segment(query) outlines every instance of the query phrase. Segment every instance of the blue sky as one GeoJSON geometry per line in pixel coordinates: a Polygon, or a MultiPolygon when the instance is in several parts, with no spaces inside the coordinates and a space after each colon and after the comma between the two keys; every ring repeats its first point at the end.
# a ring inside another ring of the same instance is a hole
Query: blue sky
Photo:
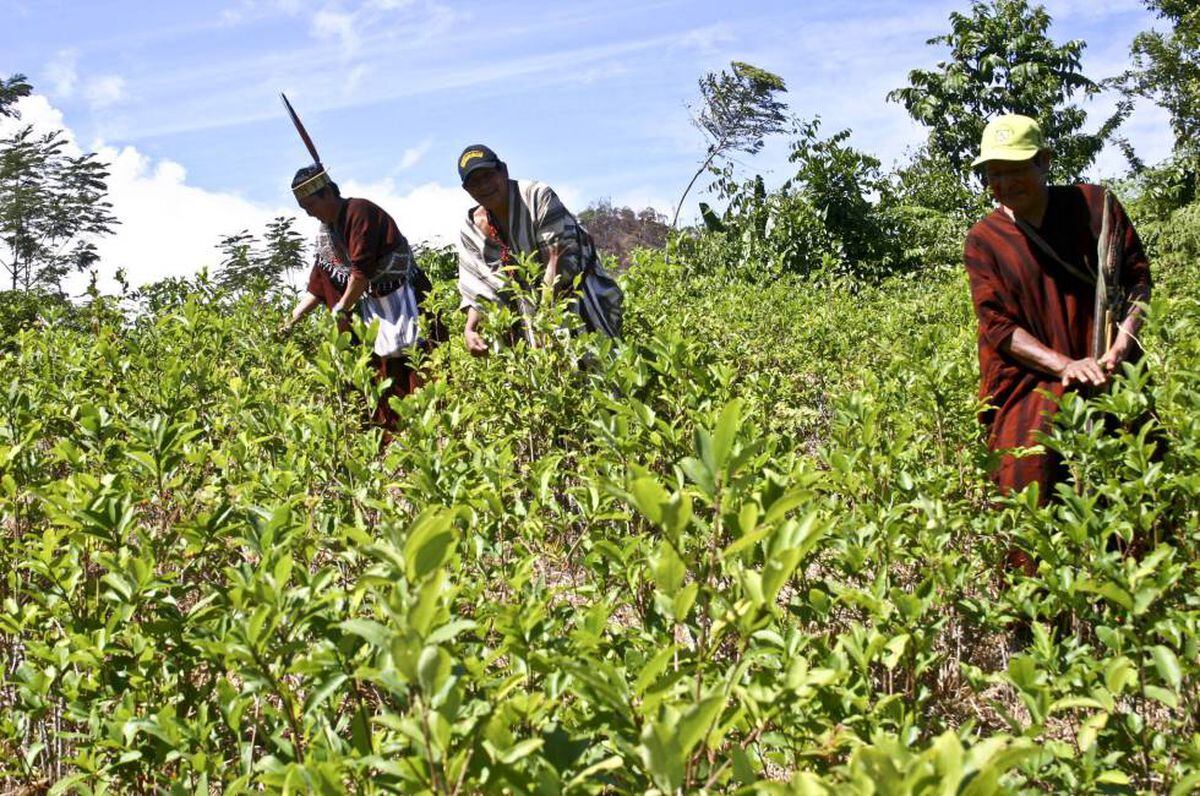
{"type": "MultiPolygon", "coordinates": [[[[308,158],[282,111],[277,93],[286,90],[310,129],[331,172],[347,191],[373,198],[389,209],[412,240],[448,235],[469,202],[455,182],[454,159],[465,143],[488,142],[509,162],[512,175],[549,181],[576,210],[599,198],[668,211],[702,155],[703,141],[687,117],[699,75],[742,59],[776,72],[788,82],[791,111],[805,117],[821,115],[826,132],[850,126],[854,144],[890,163],[923,138],[900,106],[884,101],[887,90],[904,85],[909,68],[933,65],[941,53],[924,42],[947,29],[949,12],[969,10],[966,2],[829,1],[691,2],[671,0],[541,3],[435,2],[431,0],[237,0],[179,3],[0,0],[0,74],[26,73],[40,96],[22,105],[27,121],[65,127],[83,149],[96,149],[114,163],[113,198],[125,226],[102,253],[140,278],[190,270],[212,259],[216,237],[291,210],[287,181],[308,158]],[[169,265],[155,264],[149,251],[168,244],[176,250],[169,265]]],[[[1050,0],[1056,40],[1086,39],[1085,73],[1098,79],[1126,66],[1131,37],[1155,22],[1137,0],[1050,0]]],[[[1149,161],[1166,156],[1171,141],[1163,113],[1147,105],[1139,110],[1125,132],[1149,161]]],[[[778,181],[787,176],[786,143],[780,140],[744,166],[778,181]]],[[[1122,167],[1116,153],[1107,153],[1097,168],[1110,175],[1122,167]]],[[[1097,125],[1110,100],[1093,105],[1097,125]]]]}

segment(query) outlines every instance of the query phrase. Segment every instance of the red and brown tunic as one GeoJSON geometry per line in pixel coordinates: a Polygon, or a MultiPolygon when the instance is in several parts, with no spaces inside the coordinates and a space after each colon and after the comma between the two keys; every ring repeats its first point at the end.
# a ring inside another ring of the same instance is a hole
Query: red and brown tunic
{"type": "MultiPolygon", "coordinates": [[[[316,260],[310,273],[307,291],[320,299],[330,308],[334,307],[344,294],[351,274],[361,275],[370,282],[370,295],[385,296],[399,288],[407,278],[412,280],[420,307],[431,288],[427,277],[416,265],[409,245],[391,215],[367,199],[349,198],[343,203],[336,224],[331,228],[323,225],[317,241],[316,260]]],[[[385,358],[371,355],[380,379],[392,378],[392,385],[382,398],[374,414],[374,421],[388,428],[395,426],[396,416],[387,401],[391,395],[402,398],[417,389],[424,381],[405,355],[385,358]]],[[[437,340],[437,326],[431,322],[437,340]]]]}
{"type": "MultiPolygon", "coordinates": [[[[1089,355],[1096,288],[1073,275],[1030,240],[1000,208],[974,225],[967,236],[964,258],[978,321],[978,350],[981,374],[980,396],[991,406],[980,418],[988,428],[988,447],[995,452],[1036,445],[1039,432],[1044,432],[1057,405],[1039,390],[1060,397],[1064,390],[1058,377],[1030,369],[1000,349],[1018,326],[1049,348],[1075,360],[1089,355]]],[[[1060,258],[1088,273],[1097,273],[1097,244],[1103,213],[1103,188],[1095,185],[1050,186],[1048,205],[1041,227],[1036,230],[1060,258]]],[[[1018,491],[1036,480],[1044,496],[1060,477],[1061,464],[1051,455],[1016,457],[1004,454],[993,476],[1002,492],[1018,491]]],[[[1148,300],[1150,287],[1149,267],[1139,238],[1120,204],[1114,203],[1125,255],[1120,267],[1121,283],[1126,295],[1148,300]]]]}
{"type": "Polygon", "coordinates": [[[322,228],[323,237],[318,237],[317,258],[309,277],[307,292],[321,298],[330,309],[341,299],[351,273],[358,274],[371,282],[370,291],[372,295],[383,296],[393,291],[403,283],[405,275],[402,271],[394,275],[378,273],[380,265],[391,261],[385,257],[393,253],[401,253],[407,261],[404,265],[411,266],[412,256],[408,243],[389,214],[381,208],[368,200],[349,197],[343,204],[334,228],[322,228]],[[349,262],[345,261],[342,251],[348,256],[349,262]]]}

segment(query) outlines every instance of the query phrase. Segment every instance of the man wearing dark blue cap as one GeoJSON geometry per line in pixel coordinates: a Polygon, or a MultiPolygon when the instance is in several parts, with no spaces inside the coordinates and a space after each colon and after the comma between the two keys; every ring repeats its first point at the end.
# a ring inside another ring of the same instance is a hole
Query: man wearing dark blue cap
{"type": "Polygon", "coordinates": [[[520,255],[532,255],[545,266],[543,285],[568,298],[572,310],[582,318],[585,328],[616,338],[620,333],[623,299],[619,286],[604,270],[589,234],[563,205],[553,190],[542,182],[509,180],[507,167],[491,148],[483,145],[466,146],[458,160],[458,173],[464,188],[478,204],[468,212],[459,240],[459,288],[462,299],[461,306],[468,311],[464,342],[472,355],[485,355],[489,347],[477,328],[488,305],[509,306],[525,317],[534,312],[528,297],[514,294],[510,280],[511,267],[520,255]]]}

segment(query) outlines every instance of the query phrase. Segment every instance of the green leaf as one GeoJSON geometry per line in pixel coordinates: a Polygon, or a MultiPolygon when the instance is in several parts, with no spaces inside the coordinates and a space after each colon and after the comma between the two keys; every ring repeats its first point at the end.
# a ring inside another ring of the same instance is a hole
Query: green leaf
{"type": "Polygon", "coordinates": [[[738,525],[739,529],[742,534],[748,534],[754,531],[757,524],[759,513],[757,504],[753,501],[746,501],[743,505],[738,515],[738,525]]]}
{"type": "Polygon", "coordinates": [[[734,779],[742,785],[751,785],[758,779],[750,757],[740,745],[733,745],[729,752],[732,764],[734,779]]]}
{"type": "Polygon", "coordinates": [[[634,693],[640,698],[646,691],[658,678],[664,672],[671,661],[677,648],[674,643],[669,643],[642,666],[638,676],[633,686],[634,693]]]}
{"type": "Polygon", "coordinates": [[[1095,746],[1100,731],[1104,729],[1110,717],[1108,713],[1101,712],[1088,717],[1082,722],[1077,733],[1077,743],[1080,750],[1085,754],[1095,746]]]}
{"type": "Polygon", "coordinates": [[[665,540],[659,543],[656,553],[651,558],[651,573],[657,587],[666,595],[673,597],[682,585],[687,572],[687,567],[670,542],[665,540]]]}
{"type": "Polygon", "coordinates": [[[432,699],[438,695],[449,678],[452,670],[452,660],[447,652],[440,647],[432,646],[427,646],[422,651],[417,664],[418,682],[426,696],[432,699]]]}
{"type": "Polygon", "coordinates": [[[1138,679],[1136,668],[1130,659],[1124,656],[1118,656],[1109,662],[1105,669],[1105,686],[1113,695],[1120,695],[1128,686],[1136,684],[1138,679]]]}
{"type": "Polygon", "coordinates": [[[407,576],[412,581],[419,581],[443,565],[451,554],[456,538],[456,532],[453,525],[456,512],[443,510],[428,510],[418,518],[410,530],[404,546],[407,576]]]}
{"type": "Polygon", "coordinates": [[[1173,691],[1179,691],[1182,681],[1181,668],[1177,657],[1171,649],[1162,645],[1156,645],[1150,649],[1159,675],[1165,680],[1173,691]]]}
{"type": "Polygon", "coordinates": [[[584,784],[589,778],[598,773],[616,770],[625,766],[625,761],[622,757],[614,755],[589,766],[569,781],[564,791],[570,791],[584,784]]]}
{"type": "Polygon", "coordinates": [[[735,398],[726,405],[719,418],[712,439],[712,454],[716,472],[720,472],[724,469],[729,457],[735,437],[740,426],[743,401],[739,398],[735,398]]]}
{"type": "Polygon", "coordinates": [[[769,557],[762,571],[762,583],[763,599],[768,603],[773,605],[779,592],[783,586],[792,575],[800,562],[801,552],[797,547],[772,553],[769,557]]]}
{"type": "Polygon", "coordinates": [[[698,703],[692,706],[681,716],[678,726],[678,744],[685,756],[690,755],[694,747],[704,738],[724,706],[725,700],[723,696],[715,695],[703,699],[698,703]]]}
{"type": "Polygon", "coordinates": [[[318,708],[348,680],[345,674],[339,672],[330,677],[319,686],[311,691],[305,701],[303,710],[307,714],[318,708]]]}
{"type": "Polygon", "coordinates": [[[671,727],[657,721],[647,722],[643,730],[638,750],[643,763],[657,786],[664,792],[673,793],[683,785],[686,758],[671,727]]]}
{"type": "Polygon", "coordinates": [[[340,622],[337,626],[342,631],[362,638],[375,647],[382,648],[387,648],[390,644],[393,633],[389,628],[375,621],[363,619],[351,619],[340,622]]]}
{"type": "Polygon", "coordinates": [[[784,519],[788,512],[812,500],[811,492],[806,489],[790,491],[783,495],[768,507],[762,523],[766,525],[773,525],[784,519]]]}
{"type": "Polygon", "coordinates": [[[893,670],[899,662],[908,646],[911,636],[907,633],[902,633],[892,638],[886,643],[885,648],[889,653],[882,658],[883,665],[889,670],[893,670]]]}
{"type": "Polygon", "coordinates": [[[101,579],[102,582],[109,586],[122,602],[130,602],[133,594],[133,586],[122,576],[115,572],[107,572],[101,579]]]}
{"type": "Polygon", "coordinates": [[[1189,796],[1197,791],[1200,787],[1200,771],[1189,774],[1180,780],[1171,788],[1170,796],[1189,796]]]}
{"type": "Polygon", "coordinates": [[[1149,685],[1144,688],[1146,696],[1159,702],[1173,709],[1179,707],[1179,700],[1176,692],[1154,685],[1149,685]]]}
{"type": "Polygon", "coordinates": [[[663,529],[669,538],[678,543],[681,535],[687,528],[693,516],[693,509],[691,497],[682,491],[673,495],[669,499],[662,507],[662,517],[661,521],[663,529]]]}
{"type": "Polygon", "coordinates": [[[363,755],[373,754],[372,739],[372,734],[370,726],[370,713],[365,705],[359,708],[355,713],[351,723],[352,743],[356,751],[363,755]]]}
{"type": "Polygon", "coordinates": [[[694,582],[682,587],[675,596],[672,605],[672,610],[673,616],[676,621],[681,623],[685,622],[698,594],[699,584],[694,582]]]}
{"type": "Polygon", "coordinates": [[[663,519],[663,508],[670,500],[668,493],[654,478],[649,476],[636,479],[631,485],[630,492],[637,509],[655,525],[662,525],[663,519]]]}
{"type": "Polygon", "coordinates": [[[503,764],[510,765],[528,756],[542,747],[544,743],[543,738],[532,738],[523,740],[518,742],[498,756],[497,761],[503,764]]]}

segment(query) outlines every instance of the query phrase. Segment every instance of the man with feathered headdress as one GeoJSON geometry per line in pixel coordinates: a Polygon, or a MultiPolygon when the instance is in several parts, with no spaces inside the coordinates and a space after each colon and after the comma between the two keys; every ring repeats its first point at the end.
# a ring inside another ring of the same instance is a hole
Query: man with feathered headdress
{"type": "Polygon", "coordinates": [[[315,259],[305,294],[293,311],[287,329],[318,306],[324,305],[344,323],[356,311],[366,325],[376,321],[380,325],[373,349],[381,378],[390,378],[393,384],[375,412],[375,420],[384,425],[394,424],[395,416],[386,401],[391,394],[401,398],[420,386],[421,380],[409,357],[414,348],[425,344],[420,328],[420,305],[432,286],[415,262],[411,248],[391,216],[380,207],[366,199],[342,197],[337,185],[319,163],[298,170],[292,182],[292,191],[301,209],[320,222],[315,259]]]}

